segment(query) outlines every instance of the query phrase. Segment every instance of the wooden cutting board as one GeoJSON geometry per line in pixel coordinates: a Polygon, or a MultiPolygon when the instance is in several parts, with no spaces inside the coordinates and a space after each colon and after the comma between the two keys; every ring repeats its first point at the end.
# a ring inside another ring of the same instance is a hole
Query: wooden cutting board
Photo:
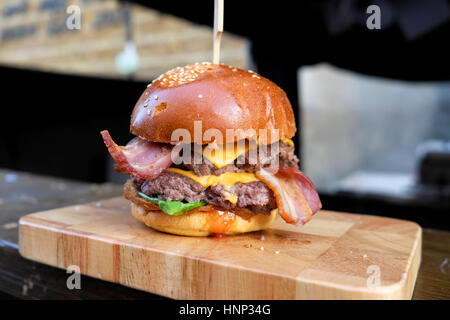
{"type": "Polygon", "coordinates": [[[26,258],[64,269],[71,265],[79,266],[82,274],[177,299],[411,299],[421,257],[421,228],[413,222],[372,216],[324,211],[318,212],[309,223],[302,227],[291,226],[278,219],[270,230],[222,238],[197,238],[169,235],[152,230],[131,217],[129,202],[121,198],[113,198],[98,202],[30,214],[21,218],[19,230],[20,240],[20,253],[26,258]]]}

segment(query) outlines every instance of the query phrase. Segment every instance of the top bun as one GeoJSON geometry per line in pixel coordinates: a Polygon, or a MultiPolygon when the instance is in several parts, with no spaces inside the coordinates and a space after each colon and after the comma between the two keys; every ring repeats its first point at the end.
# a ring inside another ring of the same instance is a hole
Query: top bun
{"type": "MultiPolygon", "coordinates": [[[[189,131],[191,139],[194,143],[194,121],[202,121],[202,134],[209,129],[218,129],[226,139],[226,129],[253,129],[257,132],[255,136],[243,131],[234,140],[248,138],[259,139],[259,129],[279,129],[278,139],[289,138],[294,136],[296,129],[293,111],[290,103],[284,91],[271,81],[255,73],[220,64],[220,65],[205,62],[173,69],[153,81],[140,97],[132,113],[130,130],[133,134],[150,141],[168,143],[172,142],[171,137],[173,131],[181,128],[189,131]]],[[[268,144],[276,140],[268,132],[268,144]]],[[[203,140],[203,144],[212,142],[203,140]]]]}

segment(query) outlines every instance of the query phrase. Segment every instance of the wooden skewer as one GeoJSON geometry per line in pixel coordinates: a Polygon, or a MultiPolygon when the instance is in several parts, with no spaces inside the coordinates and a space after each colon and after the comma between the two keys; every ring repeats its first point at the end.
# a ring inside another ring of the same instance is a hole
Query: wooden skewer
{"type": "Polygon", "coordinates": [[[213,51],[213,63],[215,64],[219,64],[220,60],[220,48],[221,38],[223,31],[224,9],[224,0],[215,0],[214,21],[214,28],[213,51]]]}

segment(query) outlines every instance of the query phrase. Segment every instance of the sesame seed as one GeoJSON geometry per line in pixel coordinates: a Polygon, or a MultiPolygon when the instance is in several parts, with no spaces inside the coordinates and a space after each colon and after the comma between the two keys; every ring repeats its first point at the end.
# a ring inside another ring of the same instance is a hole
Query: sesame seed
{"type": "Polygon", "coordinates": [[[155,100],[158,100],[159,97],[156,95],[154,97],[155,100]]]}
{"type": "Polygon", "coordinates": [[[199,93],[198,98],[202,99],[200,98],[203,98],[203,96],[204,95],[200,94],[199,93]]]}
{"type": "Polygon", "coordinates": [[[260,250],[263,251],[264,251],[264,247],[261,247],[260,250]]]}
{"type": "Polygon", "coordinates": [[[196,80],[203,73],[209,70],[214,70],[210,62],[204,62],[202,63],[196,63],[192,65],[188,65],[183,67],[177,67],[160,76],[159,78],[161,87],[172,87],[172,86],[185,84],[196,80]]]}
{"type": "Polygon", "coordinates": [[[275,254],[277,254],[277,255],[281,252],[277,250],[276,252],[275,250],[275,254]]]}

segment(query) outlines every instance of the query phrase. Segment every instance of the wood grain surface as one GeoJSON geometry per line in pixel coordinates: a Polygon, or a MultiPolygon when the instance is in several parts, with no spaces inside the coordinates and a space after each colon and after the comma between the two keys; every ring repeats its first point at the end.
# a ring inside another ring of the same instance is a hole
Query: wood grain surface
{"type": "Polygon", "coordinates": [[[128,201],[118,197],[102,201],[41,212],[22,217],[19,222],[19,252],[26,258],[65,269],[70,265],[79,265],[82,274],[169,297],[182,299],[411,299],[421,255],[421,229],[416,223],[388,218],[323,211],[319,212],[310,223],[300,228],[285,224],[280,218],[270,230],[225,238],[194,238],[169,235],[152,230],[132,218],[128,201]],[[379,269],[380,285],[368,285],[374,269],[379,269]]]}

